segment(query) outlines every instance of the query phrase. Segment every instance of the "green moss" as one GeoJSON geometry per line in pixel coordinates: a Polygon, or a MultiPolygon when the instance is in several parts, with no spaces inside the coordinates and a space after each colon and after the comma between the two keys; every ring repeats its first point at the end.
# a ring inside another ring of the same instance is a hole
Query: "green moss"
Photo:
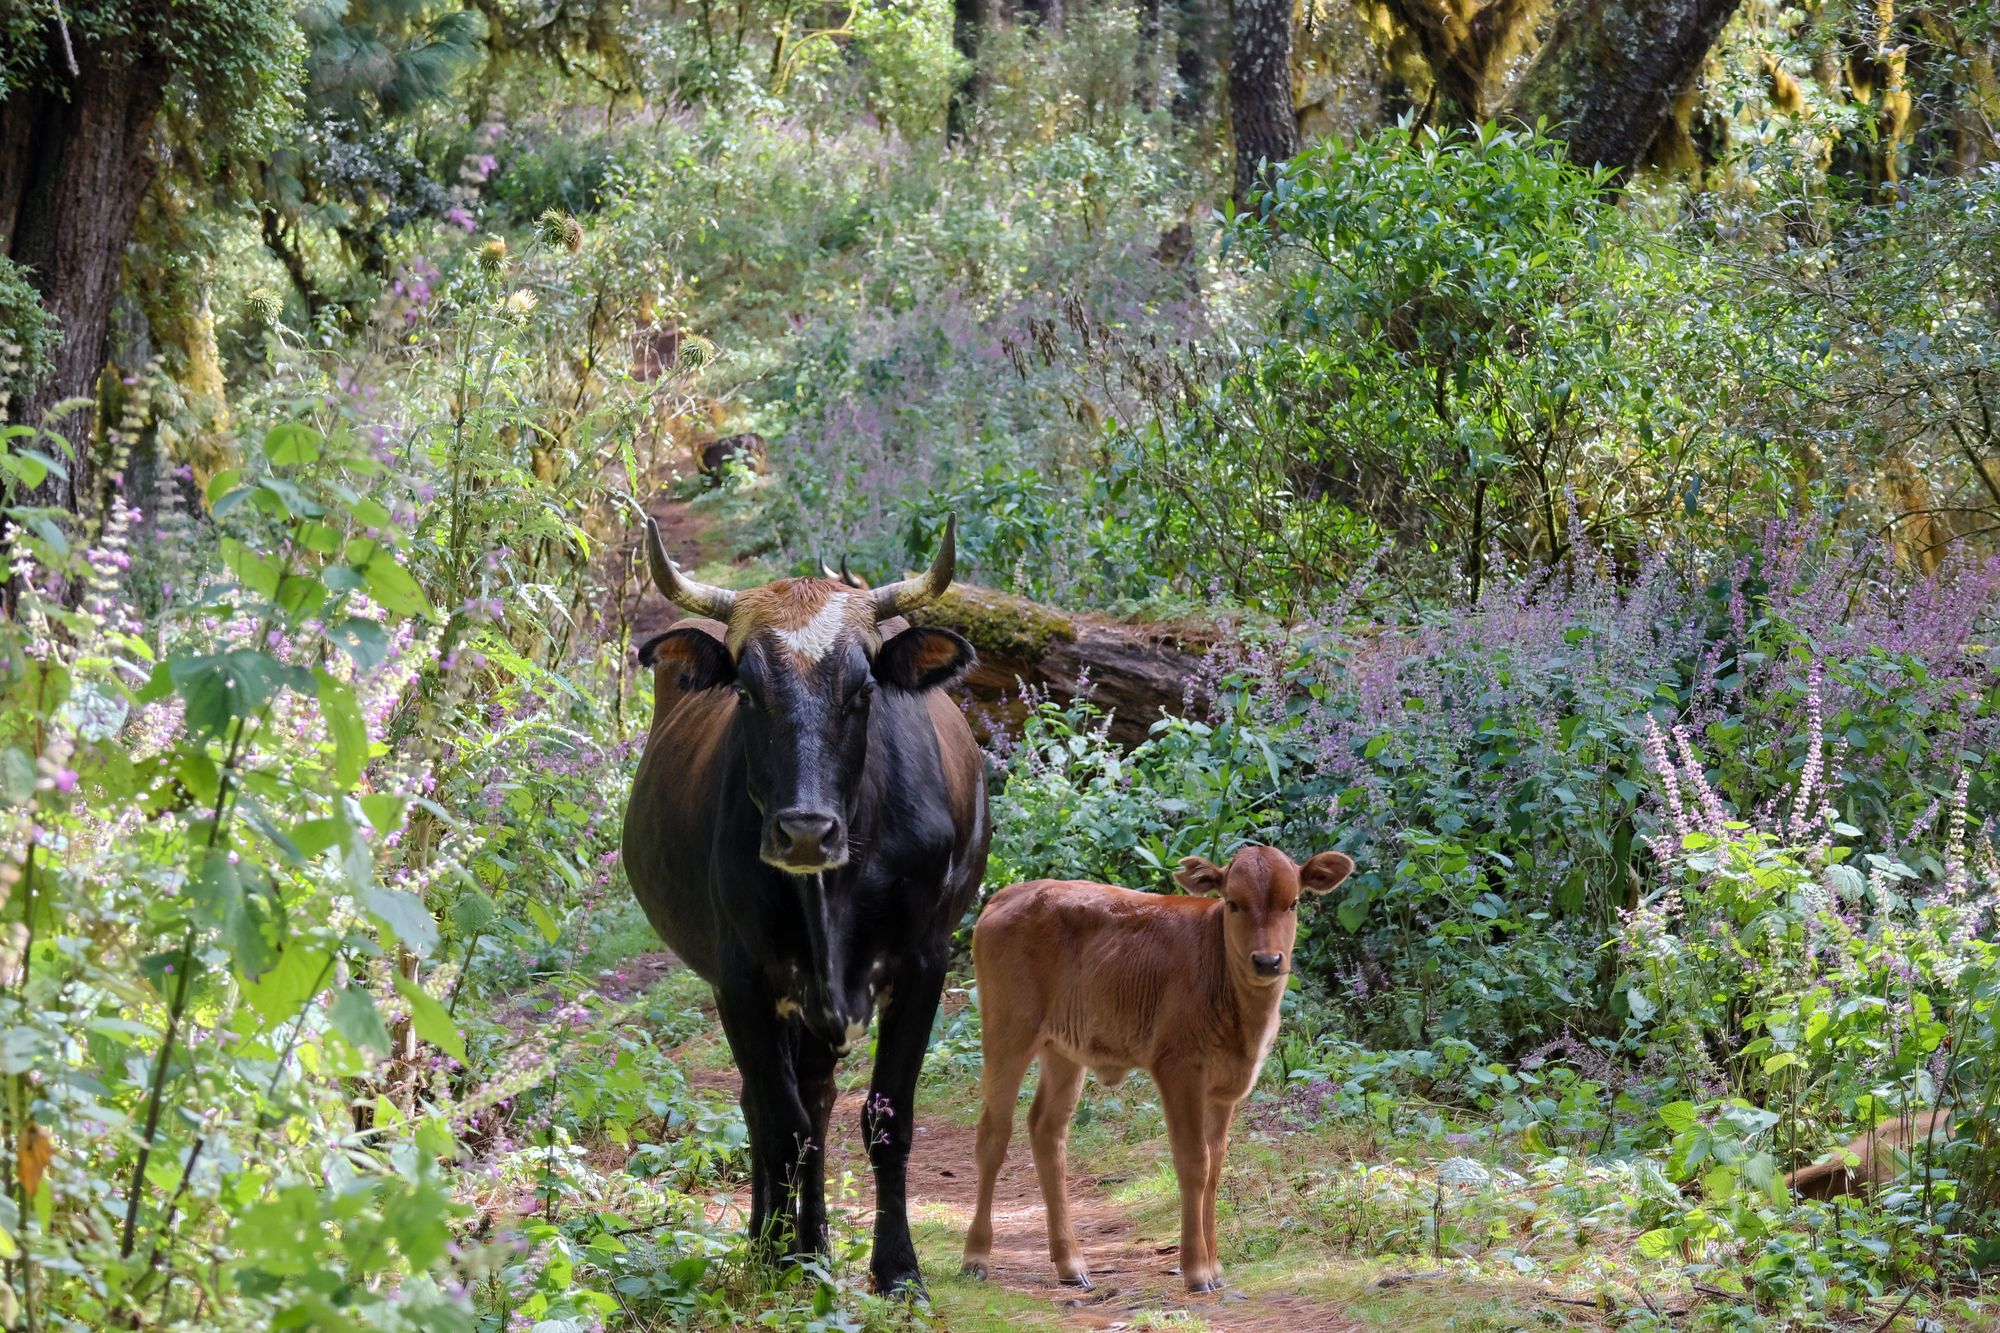
{"type": "Polygon", "coordinates": [[[1069,620],[1031,601],[989,591],[952,588],[937,602],[912,618],[914,623],[956,631],[983,652],[1009,658],[1036,659],[1042,656],[1051,642],[1075,640],[1076,634],[1069,620]]]}

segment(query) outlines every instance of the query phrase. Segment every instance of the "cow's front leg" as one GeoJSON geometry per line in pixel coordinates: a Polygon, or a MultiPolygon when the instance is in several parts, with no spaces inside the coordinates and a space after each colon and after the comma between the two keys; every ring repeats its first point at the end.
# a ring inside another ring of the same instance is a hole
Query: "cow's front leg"
{"type": "Polygon", "coordinates": [[[740,1101],[750,1142],[752,1193],[750,1235],[753,1245],[769,1256],[795,1251],[799,1234],[799,1177],[813,1128],[798,1089],[792,1020],[778,1016],[776,998],[753,979],[717,987],[717,1008],[741,1081],[740,1101]]]}
{"type": "Polygon", "coordinates": [[[795,1064],[799,1094],[810,1124],[802,1156],[799,1183],[799,1225],[795,1251],[800,1254],[830,1254],[828,1242],[824,1160],[833,1105],[836,1098],[836,1073],[838,1057],[832,1048],[793,1020],[799,1032],[795,1064]]]}
{"type": "Polygon", "coordinates": [[[871,1273],[878,1292],[908,1291],[924,1292],[920,1269],[908,1226],[906,1192],[907,1164],[913,1140],[916,1088],[942,990],[945,971],[941,955],[936,962],[914,960],[895,981],[892,997],[880,1020],[877,1056],[868,1100],[863,1110],[862,1129],[875,1175],[877,1205],[871,1273]]]}

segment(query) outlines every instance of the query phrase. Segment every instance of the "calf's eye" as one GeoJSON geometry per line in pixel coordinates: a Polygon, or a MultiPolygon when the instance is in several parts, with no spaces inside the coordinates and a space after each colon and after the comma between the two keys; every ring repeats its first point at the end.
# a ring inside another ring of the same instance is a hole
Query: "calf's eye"
{"type": "Polygon", "coordinates": [[[1229,912],[1233,914],[1240,912],[1241,909],[1239,905],[1233,901],[1228,901],[1227,906],[1229,912]]]}

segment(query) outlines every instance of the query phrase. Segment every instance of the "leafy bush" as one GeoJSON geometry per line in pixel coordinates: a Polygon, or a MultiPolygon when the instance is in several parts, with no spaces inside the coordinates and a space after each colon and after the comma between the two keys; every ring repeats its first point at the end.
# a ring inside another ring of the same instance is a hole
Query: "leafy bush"
{"type": "Polygon", "coordinates": [[[0,399],[32,391],[53,368],[53,353],[61,333],[57,319],[43,306],[39,293],[28,280],[25,271],[5,257],[0,257],[0,399]]]}
{"type": "Polygon", "coordinates": [[[1745,1298],[1817,1306],[1907,1281],[1932,1281],[1971,1262],[1975,1240],[1991,1249],[2000,1200],[1982,1145],[1992,1142],[1995,1007],[2000,958],[1990,938],[2000,882],[1988,829],[1969,826],[1965,774],[1949,802],[1925,813],[1904,844],[1917,843],[1933,820],[1943,826],[1941,871],[1919,873],[1896,850],[1855,856],[1859,830],[1841,819],[1840,777],[1827,752],[1816,681],[1806,701],[1810,717],[1807,755],[1790,803],[1755,819],[1730,818],[1686,733],[1649,728],[1648,748],[1667,814],[1656,843],[1670,874],[1630,918],[1619,943],[1632,962],[1628,1023],[1663,1056],[1678,1084],[1696,1095],[1661,1107],[1658,1118],[1672,1136],[1668,1167],[1680,1180],[1698,1181],[1706,1203],[1671,1215],[1641,1241],[1650,1253],[1695,1252],[1718,1285],[1745,1298]],[[1787,1199],[1780,1171],[1821,1157],[1837,1139],[1942,1105],[1954,1109],[1955,1129],[1911,1144],[1908,1172],[1892,1174],[1874,1212],[1846,1225],[1826,1250],[1803,1250],[1776,1234],[1787,1199]]]}

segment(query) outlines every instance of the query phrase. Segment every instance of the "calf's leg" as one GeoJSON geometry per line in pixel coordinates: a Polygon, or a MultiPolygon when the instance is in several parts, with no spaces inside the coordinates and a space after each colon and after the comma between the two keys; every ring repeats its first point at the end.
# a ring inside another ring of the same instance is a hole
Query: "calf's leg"
{"type": "Polygon", "coordinates": [[[1189,1073],[1177,1077],[1164,1071],[1158,1077],[1171,1153],[1178,1182],[1182,1217],[1180,1251],[1181,1272],[1188,1291],[1199,1294],[1215,1290],[1218,1282],[1204,1220],[1209,1167],[1205,1098],[1197,1074],[1189,1073]]]}
{"type": "Polygon", "coordinates": [[[1007,1154],[1021,1083],[1033,1053],[1032,1031],[1024,1036],[1012,1030],[993,998],[982,993],[982,1109],[977,1128],[976,1145],[977,1187],[974,1217],[968,1230],[960,1271],[984,1279],[992,1244],[992,1204],[997,1177],[1007,1154]]]}
{"type": "Polygon", "coordinates": [[[994,1251],[994,1187],[1006,1158],[1006,1146],[1014,1134],[1014,1103],[1020,1102],[1020,1084],[1035,1053],[1030,1045],[997,1042],[991,1026],[979,1038],[986,1058],[980,1067],[980,1128],[976,1150],[980,1183],[972,1211],[972,1225],[966,1229],[966,1252],[957,1270],[975,1277],[986,1277],[986,1260],[994,1251]]]}
{"type": "Polygon", "coordinates": [[[907,1164],[913,1140],[916,1089],[944,981],[943,942],[934,960],[913,960],[895,982],[891,1000],[882,1015],[869,1099],[863,1110],[862,1128],[876,1180],[876,1213],[871,1274],[877,1290],[886,1293],[909,1290],[921,1293],[924,1286],[907,1219],[907,1164]]]}
{"type": "Polygon", "coordinates": [[[1066,1193],[1067,1135],[1081,1092],[1085,1074],[1083,1066],[1047,1047],[1040,1053],[1040,1083],[1029,1113],[1029,1130],[1036,1168],[1045,1202],[1050,1252],[1062,1284],[1087,1289],[1092,1288],[1069,1218],[1066,1193]]]}
{"type": "Polygon", "coordinates": [[[1216,1216],[1217,1198],[1230,1127],[1235,1105],[1231,1100],[1211,1100],[1206,1109],[1205,1135],[1208,1158],[1208,1175],[1203,1196],[1203,1227],[1205,1251],[1209,1259],[1213,1286],[1220,1288],[1223,1284],[1220,1266],[1216,1216]]]}

